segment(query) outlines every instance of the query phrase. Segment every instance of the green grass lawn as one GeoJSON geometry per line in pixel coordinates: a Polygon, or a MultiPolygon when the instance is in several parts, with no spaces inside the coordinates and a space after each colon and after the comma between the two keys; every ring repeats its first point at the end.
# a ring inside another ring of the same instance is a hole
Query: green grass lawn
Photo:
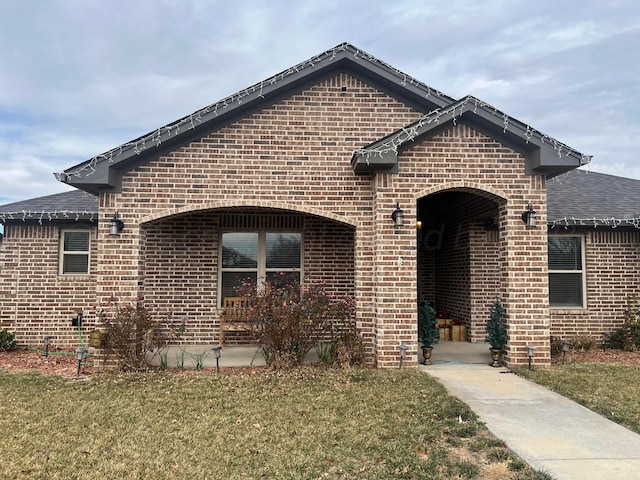
{"type": "Polygon", "coordinates": [[[107,375],[88,380],[71,380],[31,373],[0,373],[0,468],[3,478],[70,479],[188,478],[193,479],[322,479],[394,479],[549,479],[547,475],[533,471],[488,432],[466,405],[447,394],[443,387],[429,376],[416,370],[333,370],[306,368],[287,373],[278,372],[121,375],[107,375]]]}
{"type": "Polygon", "coordinates": [[[563,366],[559,365],[544,369],[520,370],[519,374],[579,403],[596,412],[640,434],[640,366],[633,366],[603,363],[570,363],[563,366]]]}

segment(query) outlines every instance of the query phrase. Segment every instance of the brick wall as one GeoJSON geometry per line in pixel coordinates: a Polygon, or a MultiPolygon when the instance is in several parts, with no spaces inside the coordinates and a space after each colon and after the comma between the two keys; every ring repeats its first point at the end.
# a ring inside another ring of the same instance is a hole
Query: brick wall
{"type": "Polygon", "coordinates": [[[624,311],[629,295],[640,295],[640,232],[634,231],[590,229],[586,230],[553,230],[549,233],[569,233],[573,235],[584,235],[587,275],[586,279],[587,291],[587,309],[551,309],[551,334],[565,338],[576,336],[589,335],[600,342],[602,331],[610,332],[621,325],[624,320],[624,311]]]}
{"type": "Polygon", "coordinates": [[[84,224],[80,222],[72,222],[68,224],[42,224],[21,222],[5,226],[5,236],[0,251],[0,317],[2,326],[16,333],[17,343],[37,347],[43,344],[43,335],[53,335],[52,346],[79,346],[80,340],[77,328],[71,325],[72,318],[83,312],[83,324],[82,333],[85,334],[95,326],[95,295],[96,283],[95,274],[85,275],[59,275],[59,252],[60,232],[61,228],[92,228],[90,272],[95,272],[97,246],[95,240],[95,224],[84,224]]]}

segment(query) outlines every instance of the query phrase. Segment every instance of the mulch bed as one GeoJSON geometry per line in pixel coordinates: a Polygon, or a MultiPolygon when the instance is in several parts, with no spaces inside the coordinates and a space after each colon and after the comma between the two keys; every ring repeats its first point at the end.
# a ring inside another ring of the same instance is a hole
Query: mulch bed
{"type": "MultiPolygon", "coordinates": [[[[43,374],[56,375],[74,379],[77,375],[77,364],[75,351],[53,350],[47,358],[40,351],[28,349],[19,348],[11,351],[0,351],[0,371],[36,371],[43,374]]],[[[609,349],[605,350],[594,348],[587,351],[570,351],[566,353],[565,363],[585,363],[590,362],[611,363],[635,366],[640,366],[640,351],[630,352],[609,349]]],[[[220,369],[226,372],[253,373],[258,370],[264,370],[264,367],[238,367],[220,369]]],[[[85,378],[93,375],[93,367],[91,363],[91,357],[87,357],[85,364],[81,365],[81,377],[85,378]]],[[[171,369],[172,373],[186,375],[202,373],[211,373],[212,369],[197,371],[190,369],[177,370],[171,369]]],[[[556,363],[560,363],[563,358],[560,357],[552,360],[556,363]]]]}

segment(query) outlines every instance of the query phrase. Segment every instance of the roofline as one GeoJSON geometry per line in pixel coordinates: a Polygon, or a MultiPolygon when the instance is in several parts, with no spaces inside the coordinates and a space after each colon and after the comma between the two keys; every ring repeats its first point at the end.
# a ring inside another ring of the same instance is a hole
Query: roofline
{"type": "Polygon", "coordinates": [[[59,173],[54,174],[58,180],[80,189],[96,194],[102,191],[118,191],[121,187],[122,176],[128,171],[155,158],[234,122],[323,80],[342,72],[351,73],[405,103],[423,112],[447,106],[455,100],[348,43],[343,43],[303,62],[188,115],[59,173]]]}
{"type": "Polygon", "coordinates": [[[527,161],[527,173],[545,174],[549,178],[589,163],[592,157],[581,153],[559,141],[508,115],[476,97],[466,96],[443,109],[433,110],[411,124],[383,138],[356,151],[352,157],[351,163],[355,173],[366,174],[376,171],[397,171],[398,152],[443,130],[457,124],[457,122],[469,124],[522,153],[527,161]]]}

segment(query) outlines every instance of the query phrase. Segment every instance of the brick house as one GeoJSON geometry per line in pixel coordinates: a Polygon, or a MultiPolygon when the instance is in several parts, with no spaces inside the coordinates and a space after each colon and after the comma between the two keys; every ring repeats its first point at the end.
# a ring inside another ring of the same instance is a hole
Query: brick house
{"type": "Polygon", "coordinates": [[[426,299],[465,322],[472,342],[484,341],[484,326],[492,301],[498,296],[506,307],[509,335],[505,361],[512,366],[527,363],[526,345],[537,345],[535,363],[548,364],[550,335],[597,334],[621,322],[626,295],[638,291],[638,214],[622,196],[638,205],[638,181],[573,170],[589,161],[586,156],[474,97],[453,99],[351,45],[341,44],[296,66],[154,131],[61,172],[56,177],[78,190],[0,206],[5,235],[0,250],[0,317],[3,326],[15,330],[20,344],[40,344],[43,335],[55,335],[59,344],[77,345],[77,333],[70,320],[82,311],[85,330],[97,326],[96,307],[113,295],[124,300],[143,296],[147,302],[186,318],[185,344],[213,344],[219,336],[219,319],[223,298],[232,295],[239,275],[258,277],[295,269],[302,282],[325,280],[339,293],[349,293],[356,298],[358,325],[363,333],[371,362],[382,367],[398,366],[399,344],[410,345],[407,362],[417,362],[417,300],[426,299]],[[611,202],[600,201],[605,185],[611,202]],[[527,210],[536,210],[527,224],[527,210]]]}

